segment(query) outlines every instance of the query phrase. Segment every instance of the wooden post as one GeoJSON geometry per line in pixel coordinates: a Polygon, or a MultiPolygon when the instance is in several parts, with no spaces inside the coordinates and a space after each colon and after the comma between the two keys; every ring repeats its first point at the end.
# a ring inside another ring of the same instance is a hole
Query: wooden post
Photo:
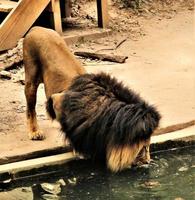
{"type": "Polygon", "coordinates": [[[60,34],[62,34],[62,26],[61,15],[60,4],[60,0],[51,0],[51,4],[53,17],[53,25],[55,30],[60,34]]]}
{"type": "Polygon", "coordinates": [[[108,26],[108,4],[107,0],[97,0],[97,5],[98,21],[98,26],[102,28],[107,28],[108,26]]]}
{"type": "Polygon", "coordinates": [[[61,17],[63,18],[66,18],[71,16],[71,0],[60,0],[61,17]]]}
{"type": "Polygon", "coordinates": [[[65,0],[65,17],[70,17],[71,15],[71,0],[65,0]]]}

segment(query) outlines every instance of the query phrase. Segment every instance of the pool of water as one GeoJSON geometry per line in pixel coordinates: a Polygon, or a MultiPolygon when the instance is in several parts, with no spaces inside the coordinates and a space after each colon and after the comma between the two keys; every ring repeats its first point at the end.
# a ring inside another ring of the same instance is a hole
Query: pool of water
{"type": "Polygon", "coordinates": [[[13,199],[10,197],[19,197],[17,199],[47,199],[90,200],[99,200],[103,199],[107,200],[127,200],[131,199],[142,200],[156,200],[160,199],[173,200],[191,200],[195,199],[195,150],[194,146],[189,148],[185,148],[161,152],[157,154],[152,154],[153,161],[150,165],[139,168],[134,168],[115,174],[110,173],[102,166],[96,164],[92,164],[88,161],[75,161],[68,164],[68,166],[63,166],[54,173],[52,174],[34,178],[30,177],[23,180],[19,180],[7,188],[8,189],[0,191],[0,200],[3,196],[6,199],[13,199]]]}

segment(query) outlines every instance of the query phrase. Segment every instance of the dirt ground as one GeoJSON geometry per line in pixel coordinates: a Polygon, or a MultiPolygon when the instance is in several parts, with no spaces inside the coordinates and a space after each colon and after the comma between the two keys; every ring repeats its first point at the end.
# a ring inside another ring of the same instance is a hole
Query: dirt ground
{"type": "MultiPolygon", "coordinates": [[[[85,66],[89,72],[105,71],[112,74],[129,86],[141,94],[144,98],[158,106],[163,116],[161,123],[163,127],[170,125],[184,122],[194,118],[195,100],[194,88],[195,86],[195,77],[194,75],[195,69],[194,65],[195,61],[194,55],[195,49],[195,36],[194,27],[195,23],[194,12],[194,0],[181,1],[168,0],[166,1],[156,0],[154,1],[146,1],[146,3],[141,4],[140,9],[136,10],[120,8],[112,6],[110,10],[111,20],[111,25],[114,33],[108,37],[83,43],[75,44],[72,48],[73,51],[89,51],[124,55],[129,57],[125,64],[120,64],[92,61],[88,59],[82,60],[85,66]],[[116,47],[121,41],[125,41],[115,50],[108,50],[116,47]]],[[[95,2],[92,1],[84,6],[85,14],[95,18],[95,2]]]]}
{"type": "MultiPolygon", "coordinates": [[[[84,43],[80,42],[69,47],[74,51],[81,50],[86,50],[125,55],[129,57],[125,64],[118,64],[87,59],[80,60],[89,72],[93,72],[104,71],[110,73],[141,94],[147,100],[157,106],[163,117],[160,125],[164,127],[173,124],[189,121],[195,118],[195,58],[194,54],[195,50],[195,42],[193,1],[181,1],[179,5],[171,4],[163,7],[159,4],[150,9],[146,6],[139,11],[136,11],[111,5],[110,9],[111,21],[110,25],[113,29],[114,33],[107,37],[98,40],[94,39],[84,43]],[[122,40],[126,40],[115,50],[102,50],[113,48],[122,40]],[[181,3],[188,2],[185,4],[181,3]]],[[[0,80],[0,90],[1,94],[0,103],[0,160],[13,155],[19,155],[21,152],[26,153],[33,151],[64,145],[62,134],[58,131],[58,124],[49,122],[45,113],[45,98],[43,85],[40,85],[37,106],[38,120],[41,127],[45,132],[47,139],[43,141],[29,141],[26,128],[25,117],[25,112],[26,106],[24,94],[24,86],[16,81],[23,75],[23,68],[11,70],[12,76],[11,80],[0,80]]],[[[85,12],[82,17],[87,15],[91,22],[95,17],[95,2],[92,1],[82,7],[85,12]]]]}

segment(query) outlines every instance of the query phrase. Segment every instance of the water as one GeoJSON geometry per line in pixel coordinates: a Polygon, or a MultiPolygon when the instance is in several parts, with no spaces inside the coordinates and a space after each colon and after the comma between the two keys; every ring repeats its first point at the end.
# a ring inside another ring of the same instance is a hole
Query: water
{"type": "Polygon", "coordinates": [[[172,200],[191,200],[195,199],[195,148],[191,147],[172,151],[167,151],[152,155],[154,161],[147,167],[129,169],[117,174],[113,174],[107,171],[103,166],[93,165],[86,161],[74,161],[67,166],[61,167],[62,169],[56,173],[51,175],[32,179],[31,178],[19,181],[9,187],[6,192],[0,192],[0,199],[3,200],[1,195],[5,195],[5,199],[11,199],[10,196],[6,196],[10,194],[15,197],[21,197],[17,199],[46,199],[83,200],[129,200],[133,199],[140,200],[157,200],[161,199],[172,200]]]}

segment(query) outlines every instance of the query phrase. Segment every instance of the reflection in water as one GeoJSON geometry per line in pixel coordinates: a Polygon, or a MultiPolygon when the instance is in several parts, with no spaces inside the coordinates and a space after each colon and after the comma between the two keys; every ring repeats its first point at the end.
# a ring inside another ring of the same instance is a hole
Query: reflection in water
{"type": "MultiPolygon", "coordinates": [[[[48,199],[89,200],[99,200],[103,199],[110,200],[123,200],[136,199],[153,200],[164,199],[168,200],[181,199],[188,199],[193,200],[195,196],[195,148],[189,148],[165,152],[152,156],[154,160],[149,166],[138,168],[133,168],[113,175],[101,166],[93,165],[86,161],[75,161],[69,164],[69,170],[65,170],[59,174],[55,174],[55,176],[44,177],[44,180],[33,180],[21,183],[17,183],[17,189],[13,189],[6,193],[7,195],[19,190],[24,194],[17,193],[17,198],[24,197],[25,190],[21,190],[21,188],[28,185],[31,191],[31,198],[28,191],[28,199],[32,199],[36,200],[41,199],[48,199]]],[[[2,199],[1,195],[5,192],[0,192],[0,199],[2,199]]],[[[11,199],[8,195],[5,199],[10,199],[11,199]]]]}

